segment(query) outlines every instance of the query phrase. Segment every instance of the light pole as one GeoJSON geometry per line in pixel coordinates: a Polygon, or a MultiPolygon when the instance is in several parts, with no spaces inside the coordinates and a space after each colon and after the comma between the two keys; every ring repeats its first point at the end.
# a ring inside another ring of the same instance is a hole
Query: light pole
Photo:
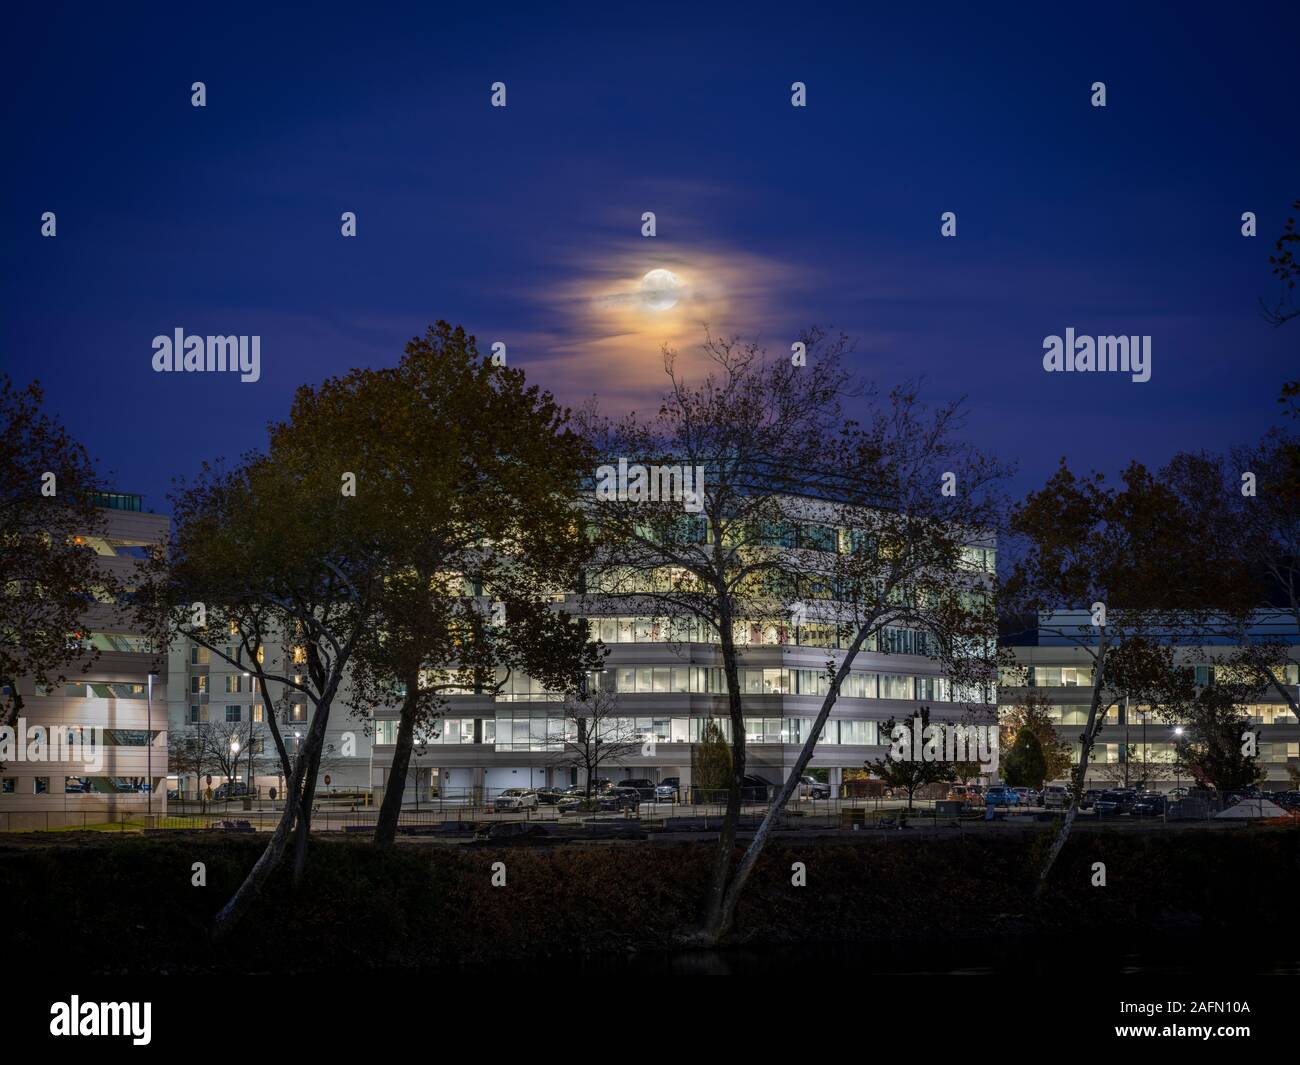
{"type": "Polygon", "coordinates": [[[1181,751],[1179,745],[1179,738],[1184,734],[1184,730],[1182,726],[1176,726],[1174,730],[1175,740],[1175,758],[1176,780],[1176,794],[1181,791],[1180,773],[1181,767],[1181,751]]]}
{"type": "Polygon", "coordinates": [[[1129,726],[1128,699],[1125,695],[1122,700],[1122,707],[1123,721],[1125,729],[1124,742],[1121,746],[1120,757],[1124,764],[1123,784],[1127,787],[1129,782],[1129,770],[1128,765],[1131,746],[1129,739],[1129,726]]]}
{"type": "MultiPolygon", "coordinates": [[[[253,754],[252,731],[252,705],[251,701],[248,705],[248,792],[252,793],[252,758],[253,754]]],[[[244,671],[244,675],[248,682],[248,693],[252,694],[252,675],[244,671]]]]}
{"type": "Polygon", "coordinates": [[[150,670],[147,676],[147,725],[146,729],[147,737],[147,782],[146,786],[147,810],[147,824],[152,815],[152,787],[153,783],[152,770],[152,751],[153,747],[152,724],[152,691],[154,678],[157,674],[157,670],[150,670]]]}
{"type": "Polygon", "coordinates": [[[1147,742],[1147,719],[1151,706],[1144,706],[1141,712],[1143,728],[1142,732],[1143,752],[1143,775],[1149,791],[1148,743],[1147,742]]]}

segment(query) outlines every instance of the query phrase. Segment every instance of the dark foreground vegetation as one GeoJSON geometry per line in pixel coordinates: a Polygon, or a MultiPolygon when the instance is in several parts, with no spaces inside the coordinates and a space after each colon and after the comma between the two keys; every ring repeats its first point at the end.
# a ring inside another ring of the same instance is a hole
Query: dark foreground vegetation
{"type": "MultiPolygon", "coordinates": [[[[263,847],[260,839],[205,836],[102,838],[28,835],[0,839],[0,896],[13,900],[6,925],[5,954],[31,967],[81,973],[254,973],[420,967],[677,949],[682,935],[696,925],[713,847],[707,843],[483,849],[414,846],[383,849],[356,840],[313,839],[306,878],[295,892],[287,874],[276,874],[235,935],[215,946],[207,939],[212,916],[245,875],[263,847]],[[195,862],[206,863],[207,887],[190,886],[195,862]],[[505,862],[506,886],[491,886],[495,862],[505,862]]],[[[1034,940],[1151,933],[1253,936],[1273,925],[1300,883],[1300,829],[1254,828],[1235,832],[1146,834],[1082,833],[1071,836],[1043,899],[1034,901],[1035,864],[1050,841],[1046,834],[942,839],[898,836],[848,841],[774,842],[760,863],[728,943],[762,947],[825,941],[918,946],[962,937],[1034,940]],[[1092,887],[1094,862],[1105,862],[1107,886],[1092,887]],[[794,862],[806,865],[807,887],[791,885],[794,862]]]]}

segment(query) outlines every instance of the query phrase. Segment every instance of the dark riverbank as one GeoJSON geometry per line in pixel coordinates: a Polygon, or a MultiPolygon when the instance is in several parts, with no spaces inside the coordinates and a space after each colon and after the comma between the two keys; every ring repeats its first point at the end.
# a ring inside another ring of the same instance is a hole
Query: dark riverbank
{"type": "Polygon", "coordinates": [[[1162,958],[1191,968],[1217,951],[1203,945],[1266,941],[1264,950],[1237,954],[1249,972],[1287,971],[1297,958],[1292,946],[1266,930],[1293,925],[1283,917],[1300,883],[1300,830],[1254,828],[1231,833],[1080,833],[1071,839],[1042,903],[1032,900],[1032,865],[1045,842],[1044,834],[776,843],[770,847],[743,902],[728,950],[710,955],[681,954],[677,937],[695,921],[707,871],[708,844],[576,846],[471,850],[408,845],[380,853],[363,841],[313,840],[307,879],[298,893],[279,875],[235,935],[218,948],[207,943],[207,923],[257,857],[265,839],[214,836],[98,838],[88,835],[0,840],[0,896],[10,901],[5,953],[33,967],[86,974],[132,972],[212,973],[422,969],[507,962],[598,973],[611,967],[630,972],[757,971],[793,957],[879,972],[1032,971],[1032,958],[1056,955],[1075,936],[1074,950],[1121,968],[1125,945],[1140,972],[1159,967],[1162,958]],[[206,866],[207,887],[191,886],[196,861],[206,866]],[[795,862],[803,863],[807,886],[792,885],[795,862]],[[1106,886],[1093,887],[1096,862],[1105,863],[1106,886]],[[493,865],[504,862],[505,886],[493,886],[493,865]]]}

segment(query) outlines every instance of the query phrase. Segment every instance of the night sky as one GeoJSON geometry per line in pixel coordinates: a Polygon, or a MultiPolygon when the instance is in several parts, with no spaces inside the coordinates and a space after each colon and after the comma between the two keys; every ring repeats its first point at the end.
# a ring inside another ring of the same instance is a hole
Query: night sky
{"type": "Polygon", "coordinates": [[[595,393],[610,410],[651,407],[662,384],[662,342],[690,351],[704,331],[752,333],[781,350],[810,322],[856,337],[855,367],[884,386],[924,373],[930,399],[970,397],[969,435],[1020,467],[1017,489],[1040,483],[1060,457],[1112,472],[1133,457],[1156,465],[1180,448],[1229,446],[1276,424],[1279,385],[1300,370],[1300,320],[1276,330],[1261,318],[1257,299],[1278,293],[1266,260],[1300,189],[1299,4],[1176,5],[1138,15],[1127,4],[1024,7],[876,5],[530,5],[314,5],[285,13],[266,5],[18,5],[4,32],[0,365],[19,380],[42,379],[50,407],[89,447],[115,485],[163,511],[171,478],[264,443],[266,422],[285,415],[294,387],[357,366],[394,364],[408,338],[439,317],[463,324],[569,403],[595,393]],[[1151,334],[1152,379],[1043,372],[1043,338],[1070,327],[1082,334],[1151,334]],[[191,333],[261,335],[262,378],[152,372],[152,338],[180,327],[191,333]],[[671,268],[685,284],[671,312],[647,313],[635,295],[643,273],[671,268]],[[941,212],[957,212],[958,237],[940,237],[941,212]],[[358,237],[340,236],[341,212],[357,212],[358,237]],[[1241,236],[1241,212],[1258,214],[1259,237],[1241,236]],[[808,107],[791,107],[791,82],[807,83],[808,107]],[[40,236],[42,212],[57,213],[57,237],[40,236]],[[1106,82],[1107,107],[1090,106],[1092,82],[1106,82]],[[642,212],[656,212],[658,236],[641,237],[642,212]],[[489,106],[494,81],[507,85],[507,108],[489,106]],[[191,107],[192,82],[207,84],[207,107],[191,107]]]}

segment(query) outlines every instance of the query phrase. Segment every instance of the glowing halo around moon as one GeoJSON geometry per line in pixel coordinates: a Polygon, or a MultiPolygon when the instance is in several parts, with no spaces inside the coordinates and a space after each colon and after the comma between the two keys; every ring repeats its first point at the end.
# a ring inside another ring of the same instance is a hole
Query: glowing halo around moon
{"type": "Polygon", "coordinates": [[[670,270],[657,268],[646,273],[641,282],[640,291],[643,306],[652,311],[666,311],[676,306],[683,293],[683,285],[679,277],[670,270]]]}

